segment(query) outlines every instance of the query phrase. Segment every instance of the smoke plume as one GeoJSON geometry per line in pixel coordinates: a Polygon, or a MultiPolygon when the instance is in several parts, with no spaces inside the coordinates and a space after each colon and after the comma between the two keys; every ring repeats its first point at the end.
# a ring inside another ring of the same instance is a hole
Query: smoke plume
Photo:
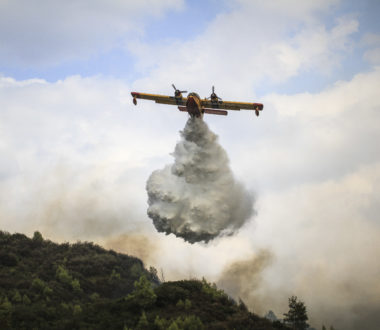
{"type": "Polygon", "coordinates": [[[145,264],[153,264],[160,249],[160,244],[152,235],[139,233],[123,233],[123,234],[112,237],[105,240],[104,244],[105,248],[115,250],[119,252],[125,253],[142,259],[145,264]]]}
{"type": "Polygon", "coordinates": [[[159,232],[172,233],[191,243],[202,241],[207,242],[220,235],[231,235],[247,221],[253,213],[253,198],[240,183],[236,182],[230,169],[227,155],[224,149],[219,145],[217,136],[211,131],[203,120],[191,117],[186,124],[184,130],[180,132],[182,139],[177,143],[174,153],[174,164],[166,166],[162,169],[153,172],[147,182],[148,201],[149,207],[147,212],[159,232]]]}
{"type": "Polygon", "coordinates": [[[262,304],[263,297],[260,291],[260,287],[262,280],[262,271],[271,264],[274,257],[271,251],[267,250],[260,250],[258,253],[245,260],[239,260],[232,263],[224,269],[217,282],[218,286],[222,288],[231,295],[234,299],[241,298],[248,305],[250,309],[257,313],[263,314],[267,311],[262,304]]]}

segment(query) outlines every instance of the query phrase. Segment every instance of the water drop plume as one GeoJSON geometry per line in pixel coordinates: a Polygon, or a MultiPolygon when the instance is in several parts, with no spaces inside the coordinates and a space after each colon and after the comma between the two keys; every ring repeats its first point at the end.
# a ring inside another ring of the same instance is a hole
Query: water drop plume
{"type": "Polygon", "coordinates": [[[146,187],[148,195],[148,215],[152,220],[157,230],[168,234],[172,233],[191,243],[203,241],[207,242],[221,235],[230,235],[236,232],[254,213],[253,204],[253,197],[240,183],[235,180],[230,168],[227,154],[218,142],[218,137],[211,131],[203,120],[198,118],[189,118],[181,134],[181,139],[177,144],[173,154],[174,164],[166,165],[163,169],[154,171],[148,179],[146,187]]]}

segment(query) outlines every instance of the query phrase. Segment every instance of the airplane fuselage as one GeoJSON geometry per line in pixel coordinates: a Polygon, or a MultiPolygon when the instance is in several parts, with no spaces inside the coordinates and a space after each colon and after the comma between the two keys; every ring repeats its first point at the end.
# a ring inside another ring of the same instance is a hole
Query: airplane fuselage
{"type": "Polygon", "coordinates": [[[204,112],[202,108],[199,96],[195,93],[190,93],[187,98],[186,107],[187,111],[191,117],[203,117],[203,114],[204,112]]]}

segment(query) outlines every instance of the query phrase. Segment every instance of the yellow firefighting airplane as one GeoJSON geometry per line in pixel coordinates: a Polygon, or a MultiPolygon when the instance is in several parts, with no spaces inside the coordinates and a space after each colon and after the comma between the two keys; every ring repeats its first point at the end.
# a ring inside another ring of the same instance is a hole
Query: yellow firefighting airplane
{"type": "Polygon", "coordinates": [[[182,93],[186,93],[188,92],[179,90],[172,84],[175,91],[174,96],[170,96],[132,92],[133,102],[137,106],[137,98],[142,99],[152,100],[157,103],[173,105],[177,105],[179,110],[184,112],[188,112],[191,117],[198,117],[202,118],[204,113],[220,115],[226,115],[229,113],[225,110],[254,110],[256,115],[259,116],[259,111],[263,110],[263,104],[259,103],[238,102],[224,101],[216,95],[213,85],[212,87],[212,92],[209,98],[201,99],[197,93],[189,93],[187,98],[182,96],[182,93]]]}

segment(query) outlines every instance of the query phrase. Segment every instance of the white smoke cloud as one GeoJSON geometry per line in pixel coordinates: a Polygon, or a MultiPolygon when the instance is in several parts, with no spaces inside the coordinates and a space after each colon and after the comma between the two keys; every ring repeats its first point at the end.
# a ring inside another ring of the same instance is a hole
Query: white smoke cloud
{"type": "Polygon", "coordinates": [[[181,134],[182,140],[177,144],[173,155],[175,160],[173,165],[167,165],[164,169],[153,172],[147,183],[147,190],[149,198],[148,214],[153,220],[154,225],[159,232],[173,233],[191,243],[202,241],[207,242],[219,235],[228,235],[233,233],[243,225],[251,216],[253,212],[253,198],[240,183],[236,182],[230,169],[227,154],[217,141],[217,136],[211,131],[203,120],[195,118],[190,118],[181,134]]]}

